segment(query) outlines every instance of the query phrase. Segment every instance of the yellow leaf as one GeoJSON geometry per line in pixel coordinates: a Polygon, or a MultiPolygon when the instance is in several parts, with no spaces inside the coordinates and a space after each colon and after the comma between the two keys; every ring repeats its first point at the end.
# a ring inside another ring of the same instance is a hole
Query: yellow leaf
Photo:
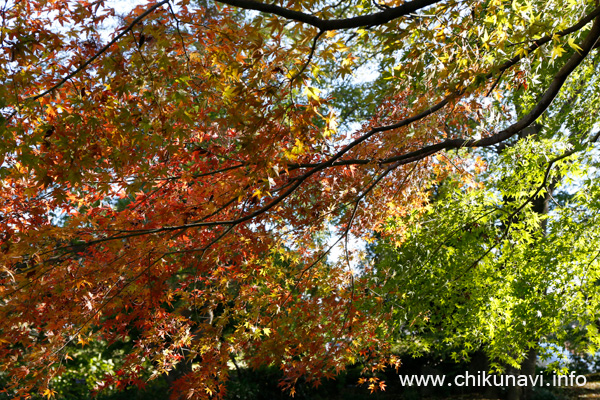
{"type": "Polygon", "coordinates": [[[81,344],[82,346],[82,347],[86,345],[88,342],[89,344],[89,340],[84,338],[80,335],[79,334],[77,344],[81,344]]]}
{"type": "Polygon", "coordinates": [[[47,388],[42,395],[48,398],[54,397],[54,396],[56,393],[57,392],[51,389],[47,388]]]}
{"type": "Polygon", "coordinates": [[[51,104],[47,104],[46,107],[46,113],[51,116],[56,116],[56,112],[54,108],[53,108],[51,104]]]}
{"type": "Polygon", "coordinates": [[[223,97],[227,100],[231,99],[234,96],[235,92],[235,88],[232,86],[228,85],[223,92],[223,97]]]}
{"type": "Polygon", "coordinates": [[[578,52],[579,52],[583,49],[581,47],[576,44],[573,38],[569,38],[568,41],[569,46],[578,52]]]}
{"type": "Polygon", "coordinates": [[[562,46],[558,45],[557,45],[553,47],[551,55],[552,59],[558,58],[559,57],[566,52],[562,46]]]}
{"type": "Polygon", "coordinates": [[[526,48],[522,48],[518,50],[517,50],[516,54],[519,56],[520,56],[524,57],[528,55],[528,50],[526,48]]]}
{"type": "Polygon", "coordinates": [[[303,93],[310,99],[317,100],[319,100],[319,96],[320,90],[316,88],[308,86],[307,86],[303,89],[303,93]]]}
{"type": "Polygon", "coordinates": [[[76,286],[79,290],[82,287],[88,286],[92,286],[93,285],[89,282],[85,280],[81,280],[76,282],[76,286]]]}

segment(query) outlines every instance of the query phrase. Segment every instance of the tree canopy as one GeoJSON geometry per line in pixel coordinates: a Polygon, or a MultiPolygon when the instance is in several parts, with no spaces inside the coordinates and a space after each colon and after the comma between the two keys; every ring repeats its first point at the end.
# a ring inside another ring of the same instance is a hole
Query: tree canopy
{"type": "Polygon", "coordinates": [[[223,392],[232,357],[250,366],[278,365],[284,373],[282,387],[293,394],[299,378],[315,384],[360,360],[370,371],[400,364],[393,347],[412,328],[447,326],[457,347],[485,340],[494,356],[501,357],[508,344],[519,344],[508,358],[519,363],[525,350],[569,321],[577,320],[594,348],[597,342],[597,226],[600,192],[596,177],[598,132],[600,7],[592,0],[424,0],[278,1],[266,3],[253,0],[163,1],[115,7],[105,1],[19,0],[1,6],[0,61],[0,367],[9,380],[5,390],[17,397],[37,391],[51,398],[53,378],[60,375],[73,347],[98,340],[131,342],[131,349],[115,373],[99,384],[122,389],[187,365],[174,384],[174,397],[208,398],[223,392]],[[395,261],[373,265],[347,244],[352,237],[391,242],[395,261]],[[532,211],[533,200],[560,188],[551,213],[542,216],[532,211]],[[444,311],[446,294],[459,313],[444,311]],[[518,324],[544,315],[532,329],[518,324]],[[336,245],[342,254],[334,260],[327,256],[336,245]],[[469,333],[456,321],[468,317],[469,333]],[[539,234],[542,219],[547,231],[539,234]]]}

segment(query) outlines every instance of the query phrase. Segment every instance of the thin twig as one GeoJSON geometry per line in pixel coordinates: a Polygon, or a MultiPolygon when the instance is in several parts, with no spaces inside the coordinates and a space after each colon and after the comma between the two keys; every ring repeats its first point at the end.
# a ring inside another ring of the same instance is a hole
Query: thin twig
{"type": "Polygon", "coordinates": [[[293,76],[290,80],[290,86],[292,85],[295,79],[302,75],[307,68],[310,64],[313,58],[317,45],[319,37],[325,32],[321,29],[314,38],[308,58],[296,75],[293,76]]]}

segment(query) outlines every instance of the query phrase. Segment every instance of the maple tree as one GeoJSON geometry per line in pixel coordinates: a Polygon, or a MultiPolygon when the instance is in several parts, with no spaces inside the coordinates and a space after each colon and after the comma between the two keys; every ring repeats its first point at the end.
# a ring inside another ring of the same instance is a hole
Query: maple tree
{"type": "MultiPolygon", "coordinates": [[[[482,159],[465,155],[510,141],[535,122],[559,116],[573,126],[581,125],[577,135],[561,135],[561,124],[544,132],[586,153],[597,117],[596,45],[600,36],[600,9],[593,1],[453,1],[427,0],[375,2],[358,0],[342,4],[314,1],[263,3],[252,0],[222,0],[215,3],[164,0],[136,6],[121,16],[104,1],[21,1],[5,3],[2,9],[1,57],[0,228],[0,364],[10,380],[5,390],[18,397],[36,390],[52,397],[52,379],[62,373],[72,345],[98,340],[134,342],[115,375],[107,376],[102,385],[119,388],[144,384],[143,371],[158,376],[186,364],[188,368],[174,383],[172,395],[201,398],[222,395],[232,356],[252,366],[278,364],[284,373],[283,388],[291,392],[300,378],[316,384],[359,360],[371,371],[400,363],[391,352],[393,333],[384,326],[397,316],[373,292],[368,269],[356,275],[347,242],[350,235],[369,239],[374,233],[403,238],[409,228],[389,222],[426,211],[431,186],[458,170],[466,186],[486,166],[482,159]],[[379,75],[370,82],[357,82],[351,76],[367,69],[377,70],[379,75]],[[339,262],[327,262],[327,253],[337,244],[346,245],[339,262]],[[322,235],[333,229],[333,246],[322,235]]],[[[535,171],[547,168],[538,161],[535,171]]]]}

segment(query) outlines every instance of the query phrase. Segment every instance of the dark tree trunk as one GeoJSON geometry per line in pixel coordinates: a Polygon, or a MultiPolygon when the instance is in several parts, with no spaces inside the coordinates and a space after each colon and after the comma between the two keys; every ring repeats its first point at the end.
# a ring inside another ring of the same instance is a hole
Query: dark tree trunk
{"type": "MultiPolygon", "coordinates": [[[[530,383],[532,378],[534,378],[536,370],[537,350],[534,348],[529,350],[527,357],[522,363],[520,369],[510,368],[509,373],[517,375],[527,375],[530,383]]],[[[517,385],[508,388],[507,396],[507,400],[527,400],[531,398],[532,388],[531,384],[525,387],[515,386],[517,385]]]]}

